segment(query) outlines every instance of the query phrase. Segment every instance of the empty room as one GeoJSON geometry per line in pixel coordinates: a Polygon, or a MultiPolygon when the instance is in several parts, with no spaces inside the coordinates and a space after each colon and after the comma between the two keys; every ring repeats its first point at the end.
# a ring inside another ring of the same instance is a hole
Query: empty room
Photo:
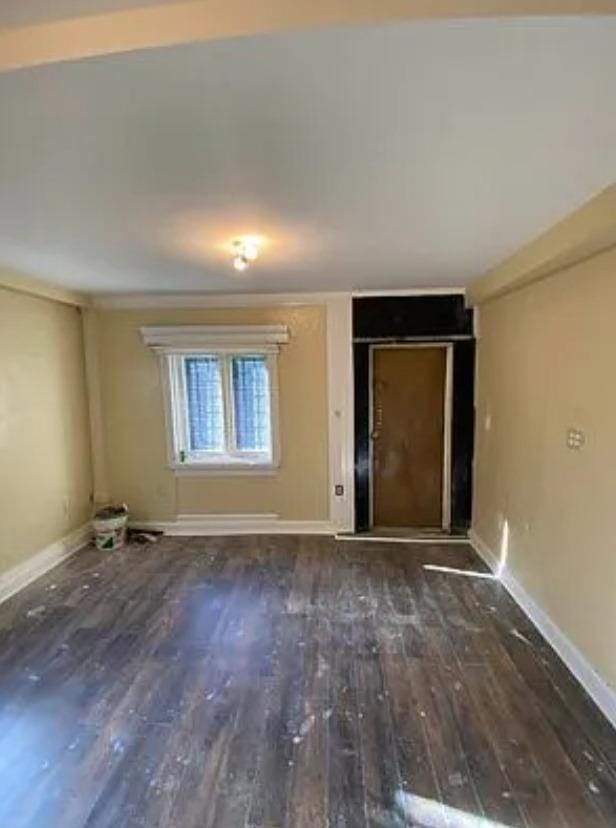
{"type": "Polygon", "coordinates": [[[0,828],[609,828],[616,825],[616,268],[616,4],[609,0],[5,0],[0,5],[0,828]]]}

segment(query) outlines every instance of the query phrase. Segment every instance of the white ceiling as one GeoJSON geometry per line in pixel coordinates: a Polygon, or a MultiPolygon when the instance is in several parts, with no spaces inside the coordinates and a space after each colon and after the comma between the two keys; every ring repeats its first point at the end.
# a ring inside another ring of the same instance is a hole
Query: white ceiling
{"type": "Polygon", "coordinates": [[[94,291],[275,291],[459,286],[478,275],[616,179],[616,17],[432,22],[236,39],[43,67],[0,75],[0,263],[71,287],[94,291]],[[228,242],[240,232],[265,234],[268,243],[259,262],[241,277],[231,269],[228,242]]]}
{"type": "Polygon", "coordinates": [[[0,0],[0,26],[19,26],[35,24],[56,20],[74,17],[101,14],[141,7],[183,2],[185,0],[0,0]]]}

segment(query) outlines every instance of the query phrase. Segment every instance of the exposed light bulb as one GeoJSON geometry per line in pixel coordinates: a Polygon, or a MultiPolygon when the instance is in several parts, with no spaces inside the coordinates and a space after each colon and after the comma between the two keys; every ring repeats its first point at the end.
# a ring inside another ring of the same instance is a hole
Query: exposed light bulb
{"type": "Polygon", "coordinates": [[[249,237],[245,237],[234,240],[232,244],[232,248],[234,255],[233,264],[237,271],[245,271],[249,264],[257,259],[259,255],[259,243],[257,238],[249,237]]]}
{"type": "Polygon", "coordinates": [[[242,255],[246,260],[251,261],[256,260],[259,254],[259,250],[257,245],[254,241],[250,240],[244,240],[242,244],[242,255]]]}

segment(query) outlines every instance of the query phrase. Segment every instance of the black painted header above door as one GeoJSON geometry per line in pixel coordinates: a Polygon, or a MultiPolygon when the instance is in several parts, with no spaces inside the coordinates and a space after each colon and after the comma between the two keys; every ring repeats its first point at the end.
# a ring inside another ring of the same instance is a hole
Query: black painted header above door
{"type": "Polygon", "coordinates": [[[442,338],[473,335],[473,312],[465,307],[464,295],[458,294],[443,295],[370,297],[353,299],[353,340],[421,337],[442,338]]]}
{"type": "Polygon", "coordinates": [[[461,293],[411,296],[363,297],[353,299],[353,340],[355,405],[354,416],[355,463],[355,527],[357,532],[370,528],[370,481],[371,471],[369,427],[370,421],[370,352],[373,345],[379,342],[402,342],[416,339],[453,343],[453,388],[451,482],[452,528],[454,532],[464,532],[470,524],[472,505],[472,466],[474,435],[474,389],[475,343],[473,335],[473,310],[465,308],[465,299],[461,293]]]}

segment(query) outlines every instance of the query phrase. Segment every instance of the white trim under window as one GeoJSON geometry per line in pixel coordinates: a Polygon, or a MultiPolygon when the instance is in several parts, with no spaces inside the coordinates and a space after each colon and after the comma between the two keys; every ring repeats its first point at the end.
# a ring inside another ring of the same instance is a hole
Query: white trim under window
{"type": "Polygon", "coordinates": [[[278,343],[288,341],[288,334],[285,326],[243,326],[239,328],[224,326],[188,326],[181,328],[142,328],[143,340],[160,355],[169,466],[178,474],[197,475],[239,475],[248,474],[265,475],[275,473],[280,463],[277,359],[278,343]],[[241,363],[252,358],[265,368],[265,391],[267,401],[259,425],[260,436],[255,447],[242,447],[242,428],[236,421],[238,390],[234,370],[241,370],[241,363]],[[200,362],[211,374],[211,404],[217,409],[211,416],[216,426],[207,439],[195,447],[194,407],[191,420],[188,370],[200,362]]]}

